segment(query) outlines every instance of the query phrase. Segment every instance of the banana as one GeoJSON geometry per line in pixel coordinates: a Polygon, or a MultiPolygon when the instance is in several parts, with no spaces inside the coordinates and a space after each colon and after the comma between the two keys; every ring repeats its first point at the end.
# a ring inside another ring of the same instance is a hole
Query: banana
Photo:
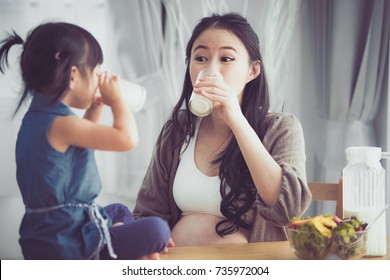
{"type": "Polygon", "coordinates": [[[332,229],[337,226],[332,217],[324,217],[323,215],[319,215],[314,217],[311,222],[312,222],[315,227],[322,235],[327,237],[330,238],[332,234],[331,228],[332,229]]]}

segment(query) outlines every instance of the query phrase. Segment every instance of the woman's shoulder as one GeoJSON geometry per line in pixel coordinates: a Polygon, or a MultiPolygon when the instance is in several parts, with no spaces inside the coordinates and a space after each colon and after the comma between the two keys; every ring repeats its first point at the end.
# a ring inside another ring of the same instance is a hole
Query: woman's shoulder
{"type": "Polygon", "coordinates": [[[295,127],[301,127],[301,125],[299,119],[294,115],[290,113],[280,112],[277,113],[273,112],[269,112],[266,119],[267,128],[269,129],[276,128],[281,129],[279,128],[288,127],[292,128],[295,127]]]}
{"type": "Polygon", "coordinates": [[[276,153],[280,153],[281,151],[285,151],[293,146],[301,152],[304,153],[304,136],[302,127],[300,122],[298,118],[292,114],[288,113],[268,113],[266,123],[267,123],[265,133],[263,140],[265,147],[275,155],[276,153]]]}

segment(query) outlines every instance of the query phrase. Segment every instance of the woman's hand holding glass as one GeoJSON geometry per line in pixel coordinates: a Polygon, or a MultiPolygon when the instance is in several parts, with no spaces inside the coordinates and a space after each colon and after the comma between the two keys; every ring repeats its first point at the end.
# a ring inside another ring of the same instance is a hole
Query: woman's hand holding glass
{"type": "Polygon", "coordinates": [[[238,97],[238,93],[234,92],[232,88],[223,81],[221,81],[211,76],[207,76],[200,79],[199,82],[194,85],[194,92],[195,92],[214,102],[214,106],[213,111],[217,112],[220,118],[222,118],[226,124],[226,125],[231,126],[233,122],[243,116],[239,102],[238,97]]]}

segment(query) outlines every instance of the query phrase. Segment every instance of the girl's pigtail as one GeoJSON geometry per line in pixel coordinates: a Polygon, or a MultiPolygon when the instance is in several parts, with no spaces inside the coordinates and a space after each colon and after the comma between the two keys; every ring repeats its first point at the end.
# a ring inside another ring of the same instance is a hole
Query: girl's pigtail
{"type": "Polygon", "coordinates": [[[22,46],[24,42],[22,38],[13,31],[13,34],[8,34],[8,37],[4,39],[0,42],[1,47],[0,50],[0,72],[4,74],[5,70],[8,66],[8,55],[10,48],[14,45],[18,44],[22,44],[22,46]]]}

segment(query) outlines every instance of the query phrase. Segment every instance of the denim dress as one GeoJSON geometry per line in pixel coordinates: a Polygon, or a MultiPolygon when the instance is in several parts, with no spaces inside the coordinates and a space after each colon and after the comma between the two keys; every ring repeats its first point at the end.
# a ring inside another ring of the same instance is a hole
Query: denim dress
{"type": "Polygon", "coordinates": [[[39,93],[34,93],[30,106],[22,121],[17,140],[16,147],[17,180],[26,210],[22,220],[19,232],[20,236],[19,242],[22,248],[23,256],[27,259],[86,259],[97,258],[104,245],[110,243],[108,231],[111,221],[104,210],[94,202],[102,187],[95,160],[93,150],[70,146],[66,152],[61,152],[52,147],[48,140],[48,131],[53,121],[60,116],[75,115],[67,106],[58,100],[54,101],[49,97],[39,93]]]}

